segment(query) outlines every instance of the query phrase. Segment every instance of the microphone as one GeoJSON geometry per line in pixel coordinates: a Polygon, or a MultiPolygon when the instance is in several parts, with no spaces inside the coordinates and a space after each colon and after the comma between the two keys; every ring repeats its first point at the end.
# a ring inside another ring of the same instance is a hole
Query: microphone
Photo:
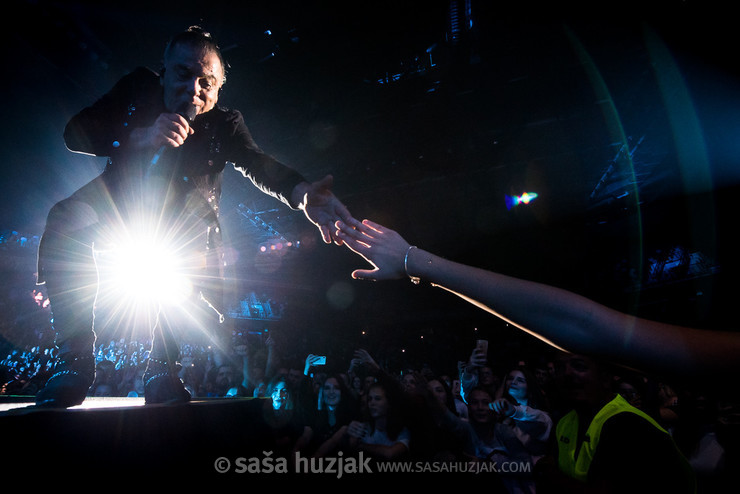
{"type": "MultiPolygon", "coordinates": [[[[192,124],[196,115],[198,110],[196,104],[188,103],[179,111],[177,113],[188,121],[189,124],[192,124]]],[[[150,168],[156,165],[162,154],[164,153],[168,146],[163,144],[158,151],[154,155],[150,163],[150,168]]]]}
{"type": "Polygon", "coordinates": [[[198,109],[197,106],[191,103],[186,104],[184,109],[178,112],[177,113],[184,117],[189,123],[193,122],[197,114],[198,109]]]}

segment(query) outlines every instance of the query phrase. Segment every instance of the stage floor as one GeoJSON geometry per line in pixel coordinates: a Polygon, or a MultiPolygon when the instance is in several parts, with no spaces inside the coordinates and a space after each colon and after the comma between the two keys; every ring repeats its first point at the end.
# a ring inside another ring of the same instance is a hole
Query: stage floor
{"type": "MultiPolygon", "coordinates": [[[[83,403],[77,406],[69,408],[68,410],[89,409],[114,408],[120,408],[137,407],[145,405],[144,398],[122,397],[87,397],[83,403]]],[[[8,397],[0,397],[0,414],[4,412],[27,410],[34,405],[34,396],[10,396],[8,397]]]]}
{"type": "Polygon", "coordinates": [[[48,479],[56,475],[68,475],[90,469],[99,474],[132,474],[154,470],[163,476],[193,474],[207,478],[221,473],[213,466],[217,458],[263,457],[266,453],[280,455],[275,433],[264,418],[264,400],[252,398],[208,398],[175,405],[145,405],[143,398],[87,398],[81,405],[67,409],[33,408],[34,397],[2,396],[0,400],[0,437],[9,449],[2,456],[4,471],[26,476],[43,472],[48,479]]]}

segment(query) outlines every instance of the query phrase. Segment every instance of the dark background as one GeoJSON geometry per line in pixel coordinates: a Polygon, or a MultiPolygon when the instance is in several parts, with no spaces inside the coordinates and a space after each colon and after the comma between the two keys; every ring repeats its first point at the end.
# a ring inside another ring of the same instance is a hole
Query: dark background
{"type": "MultiPolygon", "coordinates": [[[[3,128],[0,146],[3,190],[0,196],[0,230],[40,236],[48,208],[102,172],[104,160],[72,154],[63,147],[62,131],[67,119],[105,93],[121,76],[142,64],[157,69],[168,36],[195,23],[216,36],[231,67],[220,104],[240,109],[261,148],[314,180],[333,173],[336,193],[357,217],[373,219],[402,233],[410,242],[457,261],[567,288],[622,310],[681,324],[732,329],[734,285],[738,126],[737,36],[728,9],[699,1],[597,2],[598,8],[564,2],[530,3],[516,9],[488,1],[389,1],[359,2],[278,0],[234,2],[65,2],[15,1],[4,31],[3,128]],[[534,202],[507,210],[505,196],[537,192],[534,202]]],[[[284,307],[280,321],[236,321],[250,331],[270,331],[295,353],[328,353],[343,362],[361,345],[391,363],[452,363],[468,357],[475,338],[484,335],[517,355],[535,341],[439,289],[403,281],[379,283],[353,281],[349,274],[366,263],[344,248],[323,245],[314,227],[231,172],[224,194],[222,216],[230,244],[235,301],[251,291],[284,307]],[[257,246],[281,237],[301,244],[280,255],[260,256],[257,246]]],[[[32,279],[34,254],[6,254],[6,310],[32,279]]],[[[17,336],[9,322],[4,337],[17,336]]]]}

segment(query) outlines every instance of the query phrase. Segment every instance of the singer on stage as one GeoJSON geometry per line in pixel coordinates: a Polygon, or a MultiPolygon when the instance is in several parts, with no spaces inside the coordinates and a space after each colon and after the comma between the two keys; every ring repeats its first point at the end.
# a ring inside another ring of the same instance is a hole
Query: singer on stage
{"type": "MultiPolygon", "coordinates": [[[[262,152],[253,140],[240,112],[216,106],[226,78],[226,64],[214,39],[200,28],[193,27],[174,36],[165,50],[160,73],[141,67],[121,79],[107,94],[72,118],[64,131],[65,142],[70,151],[108,157],[106,168],[100,176],[51,208],[39,249],[39,283],[45,283],[52,308],[59,361],[45,387],[36,395],[37,407],[69,407],[82,403],[95,377],[94,342],[94,305],[99,293],[99,265],[109,248],[114,249],[138,231],[175,240],[183,256],[194,260],[189,269],[198,282],[197,302],[207,307],[217,332],[223,303],[221,289],[223,264],[218,209],[223,168],[231,164],[260,189],[294,209],[303,211],[308,219],[318,227],[325,242],[339,241],[333,237],[335,220],[354,222],[349,212],[331,191],[331,176],[312,183],[292,169],[262,152]]],[[[152,332],[153,345],[144,379],[146,403],[181,402],[191,399],[177,376],[178,348],[165,319],[160,315],[152,332]]]]}

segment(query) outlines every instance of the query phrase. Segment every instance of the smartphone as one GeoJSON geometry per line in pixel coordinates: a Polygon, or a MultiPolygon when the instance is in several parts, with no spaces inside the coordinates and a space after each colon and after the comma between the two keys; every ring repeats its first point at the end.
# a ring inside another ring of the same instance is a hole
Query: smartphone
{"type": "Polygon", "coordinates": [[[326,363],[326,356],[317,356],[315,361],[312,363],[315,365],[325,365],[326,363]]]}
{"type": "Polygon", "coordinates": [[[476,349],[477,349],[487,356],[488,345],[488,341],[486,340],[477,340],[476,343],[476,349]]]}

